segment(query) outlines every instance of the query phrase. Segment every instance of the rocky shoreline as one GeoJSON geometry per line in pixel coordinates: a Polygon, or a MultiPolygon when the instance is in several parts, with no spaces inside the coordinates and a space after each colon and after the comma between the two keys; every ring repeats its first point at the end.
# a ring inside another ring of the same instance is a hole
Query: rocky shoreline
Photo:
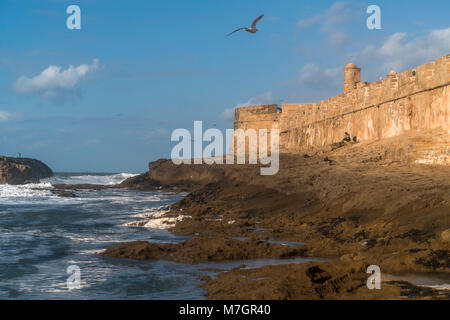
{"type": "Polygon", "coordinates": [[[228,166],[186,165],[176,166],[166,159],[150,163],[150,172],[127,180],[117,187],[134,189],[177,192],[190,191],[184,199],[173,205],[163,217],[171,218],[184,217],[168,230],[178,235],[195,237],[179,245],[155,245],[142,242],[118,245],[106,249],[104,256],[149,260],[164,259],[187,263],[248,258],[311,256],[330,258],[327,262],[270,266],[250,270],[238,269],[220,273],[216,279],[204,279],[208,297],[212,299],[399,299],[405,298],[424,299],[450,299],[449,291],[420,287],[401,281],[383,282],[383,290],[367,290],[367,265],[379,265],[383,274],[422,273],[439,272],[450,275],[450,167],[411,166],[389,160],[379,153],[377,145],[364,146],[353,145],[335,150],[309,155],[281,155],[279,175],[266,177],[260,176],[258,166],[242,165],[228,166]],[[300,250],[266,243],[269,238],[307,243],[300,250]],[[247,237],[252,240],[238,241],[232,237],[247,237]]]}
{"type": "Polygon", "coordinates": [[[203,262],[216,262],[233,260],[268,259],[290,259],[305,256],[306,250],[302,248],[293,248],[279,244],[272,244],[254,237],[243,241],[218,235],[214,237],[204,236],[197,236],[178,244],[155,244],[144,241],[139,241],[115,245],[107,248],[101,255],[118,258],[124,258],[149,261],[162,259],[177,262],[195,264],[203,262]]]}

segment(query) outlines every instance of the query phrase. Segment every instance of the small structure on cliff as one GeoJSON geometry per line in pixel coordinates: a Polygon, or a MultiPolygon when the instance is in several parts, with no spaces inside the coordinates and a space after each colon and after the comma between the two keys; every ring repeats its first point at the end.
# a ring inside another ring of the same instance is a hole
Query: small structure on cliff
{"type": "Polygon", "coordinates": [[[263,105],[238,108],[235,111],[234,129],[253,129],[257,131],[263,129],[279,129],[281,133],[280,140],[280,151],[289,153],[308,152],[312,149],[320,149],[340,141],[346,132],[353,137],[357,137],[359,142],[367,142],[390,138],[413,132],[418,133],[433,130],[440,139],[415,144],[416,153],[415,158],[417,163],[440,164],[450,164],[450,54],[434,61],[401,73],[391,72],[386,78],[376,82],[361,82],[361,71],[353,62],[344,67],[343,93],[316,103],[295,103],[283,104],[280,113],[277,105],[263,105]]]}

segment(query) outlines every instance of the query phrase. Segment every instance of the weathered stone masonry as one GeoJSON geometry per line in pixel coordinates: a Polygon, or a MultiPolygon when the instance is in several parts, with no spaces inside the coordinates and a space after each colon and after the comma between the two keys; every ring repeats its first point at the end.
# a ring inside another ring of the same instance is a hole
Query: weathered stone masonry
{"type": "Polygon", "coordinates": [[[337,96],[315,103],[283,104],[281,113],[276,105],[267,105],[238,108],[235,112],[235,129],[267,129],[276,128],[280,130],[280,150],[286,152],[303,152],[324,147],[342,140],[346,131],[361,142],[373,141],[397,136],[410,132],[420,132],[436,130],[445,136],[443,141],[441,136],[439,146],[429,146],[432,153],[439,157],[439,161],[429,160],[430,163],[438,162],[446,164],[450,163],[449,145],[450,127],[450,54],[429,63],[401,73],[392,72],[384,79],[373,83],[360,82],[360,69],[353,64],[347,65],[344,70],[344,92],[337,96]]]}

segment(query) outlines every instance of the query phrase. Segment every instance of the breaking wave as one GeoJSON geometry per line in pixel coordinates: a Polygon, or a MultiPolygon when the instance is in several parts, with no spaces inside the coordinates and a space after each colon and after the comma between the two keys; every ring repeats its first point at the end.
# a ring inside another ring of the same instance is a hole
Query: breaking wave
{"type": "Polygon", "coordinates": [[[125,223],[124,226],[131,227],[142,227],[152,229],[158,229],[165,230],[175,226],[176,223],[192,217],[180,214],[174,217],[165,217],[166,213],[170,212],[170,207],[166,205],[162,206],[148,209],[143,212],[133,215],[133,217],[142,219],[125,223]]]}
{"type": "Polygon", "coordinates": [[[0,185],[0,201],[5,199],[18,198],[33,198],[37,199],[47,197],[52,195],[50,189],[53,188],[51,184],[47,182],[47,183],[32,184],[22,185],[0,185]]]}
{"type": "Polygon", "coordinates": [[[28,184],[24,185],[0,185],[0,204],[36,204],[44,202],[44,203],[49,204],[52,202],[61,203],[74,202],[78,202],[84,198],[68,199],[64,199],[52,193],[53,185],[60,184],[78,184],[111,185],[118,184],[127,179],[136,175],[137,174],[123,173],[118,174],[57,174],[50,178],[41,180],[41,183],[28,184]]]}
{"type": "Polygon", "coordinates": [[[82,174],[78,175],[60,174],[56,175],[51,178],[42,181],[47,181],[54,185],[55,184],[84,184],[107,185],[113,185],[118,184],[129,178],[137,175],[138,174],[122,173],[117,174],[82,174]]]}

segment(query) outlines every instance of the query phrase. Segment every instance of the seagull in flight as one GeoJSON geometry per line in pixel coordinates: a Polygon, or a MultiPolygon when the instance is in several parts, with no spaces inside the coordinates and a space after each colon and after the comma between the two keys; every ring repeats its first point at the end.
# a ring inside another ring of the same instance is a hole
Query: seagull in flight
{"type": "Polygon", "coordinates": [[[239,31],[244,30],[248,32],[253,34],[259,31],[258,30],[256,27],[257,22],[263,18],[264,16],[264,14],[254,20],[250,28],[243,27],[238,29],[237,29],[229,34],[227,35],[229,36],[239,31]]]}

